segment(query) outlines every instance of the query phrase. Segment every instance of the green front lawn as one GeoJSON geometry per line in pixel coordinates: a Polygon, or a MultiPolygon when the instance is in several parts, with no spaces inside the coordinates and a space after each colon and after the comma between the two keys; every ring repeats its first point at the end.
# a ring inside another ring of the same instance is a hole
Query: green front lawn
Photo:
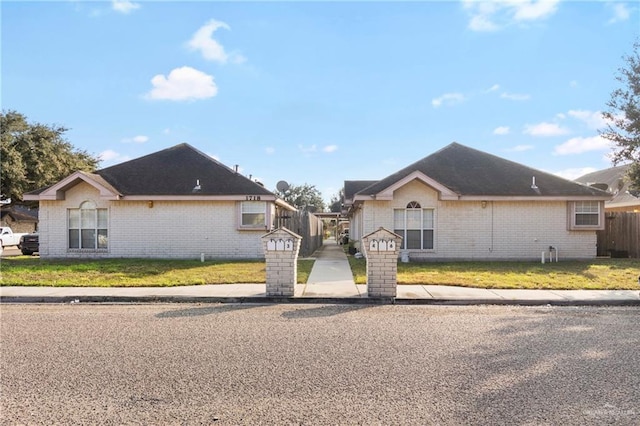
{"type": "MultiPolygon", "coordinates": [[[[453,285],[466,287],[516,289],[640,289],[638,278],[640,274],[640,259],[596,259],[588,261],[561,261],[557,263],[521,262],[459,262],[419,263],[398,263],[398,284],[453,285]]],[[[349,256],[350,265],[356,282],[363,285],[366,281],[366,261],[349,256]]]]}
{"type": "MultiPolygon", "coordinates": [[[[5,286],[96,286],[105,287],[170,286],[212,284],[265,283],[266,279],[265,261],[207,261],[203,263],[197,260],[113,259],[81,260],[41,260],[36,257],[19,256],[0,260],[0,285],[5,286]]],[[[298,260],[298,282],[306,283],[313,264],[313,260],[298,260]]]]}
{"type": "MultiPolygon", "coordinates": [[[[222,260],[201,262],[197,260],[113,259],[87,260],[41,260],[37,257],[19,256],[0,260],[0,286],[113,286],[117,287],[194,285],[207,284],[265,283],[266,278],[265,263],[257,260],[235,261],[222,260]]],[[[398,263],[398,284],[452,285],[485,288],[554,289],[639,289],[640,259],[598,259],[590,261],[565,261],[543,264],[536,262],[454,262],[432,263],[398,263]]],[[[361,284],[366,282],[366,260],[348,256],[355,282],[361,284]]],[[[306,283],[314,260],[303,259],[298,261],[298,283],[306,283]]]]}

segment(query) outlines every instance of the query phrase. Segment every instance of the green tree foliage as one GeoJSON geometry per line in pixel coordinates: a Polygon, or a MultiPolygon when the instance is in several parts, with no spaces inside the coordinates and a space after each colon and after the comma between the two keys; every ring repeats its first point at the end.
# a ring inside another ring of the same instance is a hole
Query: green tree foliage
{"type": "Polygon", "coordinates": [[[11,199],[13,203],[21,201],[24,193],[50,185],[79,170],[92,171],[97,167],[99,159],[82,150],[76,150],[64,137],[64,133],[69,129],[56,125],[50,126],[37,123],[29,123],[24,115],[14,111],[3,111],[0,115],[0,153],[1,167],[0,176],[1,188],[0,199],[11,199]]]}
{"type": "Polygon", "coordinates": [[[323,212],[325,209],[325,205],[321,193],[314,185],[310,185],[305,183],[305,184],[299,186],[291,184],[288,190],[283,192],[275,189],[274,193],[288,203],[300,210],[308,210],[312,212],[323,212]]]}
{"type": "Polygon", "coordinates": [[[601,136],[613,142],[614,150],[611,156],[614,164],[631,160],[631,164],[628,175],[631,185],[635,190],[640,189],[640,40],[634,43],[632,54],[625,57],[626,66],[619,69],[616,78],[622,85],[611,93],[611,98],[607,104],[609,109],[602,114],[607,123],[606,129],[600,132],[601,136]]]}
{"type": "Polygon", "coordinates": [[[341,212],[343,203],[344,203],[344,189],[341,189],[338,193],[333,195],[330,201],[329,208],[330,212],[341,212]]]}

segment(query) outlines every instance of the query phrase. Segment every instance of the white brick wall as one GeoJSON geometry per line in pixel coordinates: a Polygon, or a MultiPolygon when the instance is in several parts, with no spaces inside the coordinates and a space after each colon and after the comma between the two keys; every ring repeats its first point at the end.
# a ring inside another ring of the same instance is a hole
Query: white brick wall
{"type": "Polygon", "coordinates": [[[409,201],[418,201],[422,208],[435,208],[435,249],[431,251],[410,250],[412,259],[463,259],[468,260],[479,259],[540,259],[541,252],[547,250],[550,245],[558,248],[560,258],[592,258],[596,256],[596,231],[567,231],[567,201],[489,201],[484,209],[480,201],[440,201],[435,190],[417,181],[413,181],[395,192],[393,201],[365,201],[361,216],[363,221],[363,234],[368,234],[381,226],[393,231],[393,208],[405,208],[409,201]]]}
{"type": "Polygon", "coordinates": [[[100,199],[98,193],[90,185],[82,183],[67,191],[65,201],[40,201],[40,239],[41,257],[132,257],[155,258],[188,258],[199,259],[202,252],[208,258],[264,258],[260,236],[265,235],[266,229],[237,231],[237,204],[233,201],[154,201],[152,209],[148,207],[147,201],[109,201],[100,199]],[[99,208],[109,208],[109,247],[107,253],[69,253],[67,249],[67,208],[77,208],[85,200],[93,200],[99,208]]]}

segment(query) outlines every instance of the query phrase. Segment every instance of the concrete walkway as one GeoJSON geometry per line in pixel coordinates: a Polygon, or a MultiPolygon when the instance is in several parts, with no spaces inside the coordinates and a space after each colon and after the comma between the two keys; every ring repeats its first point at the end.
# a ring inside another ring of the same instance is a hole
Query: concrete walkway
{"type": "Polygon", "coordinates": [[[640,290],[507,290],[428,285],[398,285],[396,299],[368,299],[366,285],[355,285],[346,255],[341,247],[333,240],[328,240],[313,256],[316,260],[306,284],[296,284],[295,297],[267,297],[265,284],[232,284],[165,287],[138,287],[132,288],[110,287],[0,287],[0,303],[142,303],[151,302],[256,303],[361,303],[432,304],[467,305],[476,304],[549,305],[631,305],[640,306],[640,290]]]}
{"type": "Polygon", "coordinates": [[[322,246],[311,256],[315,258],[315,261],[306,284],[296,286],[296,296],[305,297],[363,297],[366,293],[366,286],[356,286],[353,279],[353,275],[346,255],[342,246],[336,244],[335,240],[325,240],[322,246]]]}

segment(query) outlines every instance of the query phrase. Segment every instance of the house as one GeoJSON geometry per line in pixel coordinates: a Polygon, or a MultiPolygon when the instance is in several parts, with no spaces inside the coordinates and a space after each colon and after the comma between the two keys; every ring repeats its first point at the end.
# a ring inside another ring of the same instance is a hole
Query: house
{"type": "Polygon", "coordinates": [[[402,255],[417,260],[499,260],[540,259],[543,252],[547,253],[551,250],[561,258],[591,258],[596,256],[596,231],[604,228],[604,202],[612,197],[607,192],[571,181],[456,143],[452,144],[378,181],[346,181],[344,189],[347,214],[351,221],[350,228],[351,238],[357,246],[361,237],[381,227],[403,236],[402,255]]]}
{"type": "Polygon", "coordinates": [[[294,209],[260,184],[246,177],[187,144],[181,144],[152,154],[90,173],[79,171],[49,187],[25,194],[24,200],[39,200],[40,254],[42,258],[81,257],[153,258],[200,258],[203,253],[208,258],[264,258],[261,236],[276,226],[280,213],[294,209]]]}
{"type": "Polygon", "coordinates": [[[38,216],[37,209],[32,209],[28,207],[19,205],[11,205],[13,206],[3,207],[0,210],[0,226],[11,228],[13,232],[20,233],[31,233],[37,231],[38,227],[38,216]]]}
{"type": "Polygon", "coordinates": [[[630,191],[629,182],[626,177],[630,164],[620,166],[609,168],[584,175],[576,179],[576,182],[606,190],[613,195],[612,199],[605,202],[605,211],[610,212],[640,212],[640,193],[636,192],[630,191]]]}

